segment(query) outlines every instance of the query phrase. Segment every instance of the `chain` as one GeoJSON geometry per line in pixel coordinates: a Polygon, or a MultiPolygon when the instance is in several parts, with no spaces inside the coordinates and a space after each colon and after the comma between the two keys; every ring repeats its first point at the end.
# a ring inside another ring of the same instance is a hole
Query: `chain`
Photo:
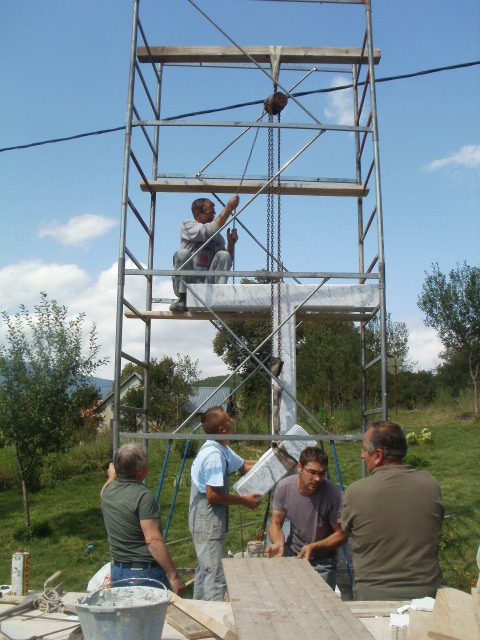
{"type": "MultiPolygon", "coordinates": [[[[268,177],[269,183],[267,201],[267,271],[274,271],[274,224],[273,219],[274,197],[274,187],[271,180],[274,173],[274,151],[273,128],[269,126],[268,133],[268,177]]],[[[274,284],[272,279],[270,286],[270,292],[271,302],[270,306],[271,318],[271,325],[273,330],[274,322],[274,284]]],[[[274,335],[272,335],[271,342],[271,352],[274,356],[274,335]]],[[[273,115],[269,113],[268,122],[273,124],[273,115]]]]}
{"type": "MultiPolygon", "coordinates": [[[[281,161],[281,128],[279,126],[277,136],[277,169],[278,173],[277,188],[277,269],[283,272],[283,264],[281,258],[281,179],[280,175],[281,161]]],[[[277,309],[278,329],[277,333],[278,339],[278,349],[277,356],[281,358],[281,283],[283,282],[283,278],[277,281],[277,309]]],[[[280,113],[277,115],[279,125],[280,125],[281,118],[280,113]]]]}

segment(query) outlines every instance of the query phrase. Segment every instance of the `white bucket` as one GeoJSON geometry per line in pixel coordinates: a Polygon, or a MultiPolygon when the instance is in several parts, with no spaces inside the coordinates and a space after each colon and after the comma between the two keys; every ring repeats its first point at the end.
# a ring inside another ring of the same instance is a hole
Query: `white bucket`
{"type": "Polygon", "coordinates": [[[102,588],[77,600],[75,605],[85,640],[157,640],[161,637],[168,607],[172,595],[163,584],[153,580],[143,579],[138,579],[142,586],[131,585],[136,581],[128,580],[114,582],[110,588],[102,588]],[[161,585],[162,589],[152,586],[144,586],[150,584],[161,585]],[[127,586],[115,586],[125,582],[127,586]]]}

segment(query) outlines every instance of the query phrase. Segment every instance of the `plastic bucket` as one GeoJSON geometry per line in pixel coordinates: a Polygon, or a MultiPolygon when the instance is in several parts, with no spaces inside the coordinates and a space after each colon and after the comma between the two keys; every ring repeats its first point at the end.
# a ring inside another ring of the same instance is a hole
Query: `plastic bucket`
{"type": "Polygon", "coordinates": [[[137,580],[142,585],[135,585],[135,580],[122,580],[112,583],[111,587],[100,589],[77,600],[75,605],[85,640],[157,640],[161,637],[168,607],[172,595],[163,584],[156,581],[142,578],[137,580]]]}

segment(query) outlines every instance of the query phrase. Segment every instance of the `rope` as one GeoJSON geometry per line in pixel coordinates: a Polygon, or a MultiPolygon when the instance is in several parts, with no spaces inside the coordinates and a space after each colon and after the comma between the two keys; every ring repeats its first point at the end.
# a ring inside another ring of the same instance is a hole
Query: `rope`
{"type": "Polygon", "coordinates": [[[58,611],[63,612],[63,608],[64,606],[60,596],[57,591],[53,588],[45,588],[42,594],[36,599],[35,604],[36,608],[43,612],[48,613],[52,613],[58,611]]]}
{"type": "MultiPolygon", "coordinates": [[[[260,129],[257,128],[250,150],[241,179],[237,188],[236,195],[238,195],[243,182],[250,162],[260,129]]],[[[233,248],[232,264],[232,268],[235,272],[235,251],[233,248]]],[[[233,221],[232,228],[235,229],[236,218],[234,217],[233,221]]],[[[232,277],[232,282],[235,283],[235,276],[232,277]]],[[[262,116],[263,119],[263,113],[262,116]]]]}

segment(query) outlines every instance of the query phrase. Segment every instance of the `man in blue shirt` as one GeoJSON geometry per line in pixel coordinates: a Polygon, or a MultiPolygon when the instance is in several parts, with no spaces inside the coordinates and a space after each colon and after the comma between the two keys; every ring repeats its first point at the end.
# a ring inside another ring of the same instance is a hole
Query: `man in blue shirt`
{"type": "Polygon", "coordinates": [[[229,493],[228,475],[236,471],[246,472],[255,464],[257,460],[245,460],[227,446],[228,440],[222,440],[222,435],[233,433],[233,419],[220,407],[213,407],[206,411],[201,420],[204,431],[208,434],[218,434],[218,439],[205,442],[199,451],[192,465],[191,472],[191,490],[189,514],[189,528],[192,535],[199,564],[195,573],[193,599],[203,600],[223,601],[226,593],[226,583],[222,565],[222,559],[224,555],[224,543],[227,530],[227,511],[229,505],[239,504],[253,510],[260,505],[261,493],[254,493],[244,496],[238,496],[229,493]]]}

